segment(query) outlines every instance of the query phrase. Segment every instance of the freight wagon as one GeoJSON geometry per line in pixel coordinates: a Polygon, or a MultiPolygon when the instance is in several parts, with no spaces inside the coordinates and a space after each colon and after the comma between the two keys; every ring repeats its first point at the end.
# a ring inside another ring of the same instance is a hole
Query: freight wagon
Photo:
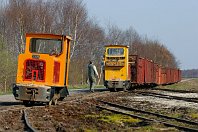
{"type": "Polygon", "coordinates": [[[181,81],[181,71],[178,69],[174,69],[166,67],[163,67],[156,63],[155,63],[151,60],[149,60],[145,58],[140,57],[137,55],[129,55],[128,50],[128,46],[118,45],[107,45],[106,47],[105,45],[104,64],[104,85],[111,91],[116,91],[116,89],[121,88],[125,90],[131,88],[135,86],[147,86],[152,87],[158,85],[165,85],[175,83],[181,81]]]}

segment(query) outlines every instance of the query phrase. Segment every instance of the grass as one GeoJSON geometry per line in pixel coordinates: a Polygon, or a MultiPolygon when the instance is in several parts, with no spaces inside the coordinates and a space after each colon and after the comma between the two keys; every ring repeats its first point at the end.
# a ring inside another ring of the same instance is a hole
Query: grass
{"type": "Polygon", "coordinates": [[[198,113],[192,113],[191,112],[190,117],[194,119],[198,119],[198,113]]]}
{"type": "Polygon", "coordinates": [[[98,120],[101,121],[111,124],[115,124],[120,125],[127,123],[125,124],[134,123],[139,123],[140,121],[139,119],[135,119],[129,116],[127,116],[119,114],[113,114],[107,115],[103,114],[105,115],[87,115],[84,117],[89,118],[93,118],[98,120]]]}
{"type": "Polygon", "coordinates": [[[191,90],[198,91],[198,79],[196,78],[194,78],[194,79],[182,82],[179,82],[175,84],[162,86],[158,86],[161,88],[173,89],[178,90],[189,90],[190,91],[191,90]]]}
{"type": "MultiPolygon", "coordinates": [[[[159,86],[157,87],[169,89],[182,90],[193,90],[198,91],[198,78],[194,78],[194,79],[187,81],[176,83],[171,85],[159,86]]],[[[89,88],[89,85],[87,84],[82,85],[78,84],[80,85],[69,85],[68,88],[71,89],[84,89],[89,88]]],[[[105,86],[103,85],[96,85],[95,88],[105,88],[105,86]]]]}
{"type": "Polygon", "coordinates": [[[172,127],[168,128],[163,126],[163,125],[156,123],[146,126],[144,126],[135,131],[136,132],[178,132],[178,130],[174,128],[170,128],[172,127]]]}
{"type": "Polygon", "coordinates": [[[140,122],[140,120],[132,118],[132,117],[122,115],[118,114],[113,114],[111,115],[103,116],[99,119],[102,121],[109,123],[121,124],[126,123],[136,123],[140,122]]]}
{"type": "Polygon", "coordinates": [[[198,120],[198,110],[196,109],[188,109],[188,114],[187,115],[191,118],[195,120],[198,120]]]}
{"type": "Polygon", "coordinates": [[[97,129],[89,129],[85,128],[87,129],[82,129],[82,132],[84,131],[85,132],[98,132],[97,129]]]}
{"type": "MultiPolygon", "coordinates": [[[[142,122],[141,120],[133,118],[129,116],[118,114],[116,114],[108,112],[103,111],[103,113],[99,115],[86,115],[85,118],[92,118],[92,119],[104,122],[106,124],[110,124],[110,126],[116,126],[114,125],[120,126],[120,128],[124,131],[144,132],[160,132],[164,131],[169,132],[176,132],[177,130],[173,128],[167,128],[163,125],[158,123],[151,123],[151,124],[147,122],[142,122]],[[124,126],[126,127],[123,127],[124,126]]],[[[89,128],[91,129],[86,129],[85,132],[90,132],[90,130],[94,132],[95,131],[94,127],[93,129],[89,128]]]]}
{"type": "MultiPolygon", "coordinates": [[[[89,85],[87,84],[83,85],[69,85],[68,88],[71,89],[85,89],[89,88],[89,85]]],[[[0,95],[12,94],[12,89],[7,89],[6,93],[4,90],[0,90],[0,95]]],[[[97,85],[93,88],[105,88],[105,86],[103,85],[97,85]]]]}
{"type": "MultiPolygon", "coordinates": [[[[87,84],[83,85],[69,85],[68,88],[71,89],[85,89],[89,88],[89,85],[87,84]]],[[[93,88],[105,88],[104,85],[97,85],[93,88]]]]}
{"type": "Polygon", "coordinates": [[[3,95],[12,94],[12,91],[10,90],[6,91],[7,92],[3,91],[0,91],[0,95],[3,95]]]}

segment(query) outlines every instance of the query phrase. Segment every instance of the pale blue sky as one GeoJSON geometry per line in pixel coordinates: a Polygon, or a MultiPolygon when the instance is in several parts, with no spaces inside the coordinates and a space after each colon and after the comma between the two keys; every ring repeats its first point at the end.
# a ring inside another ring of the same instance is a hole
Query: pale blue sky
{"type": "Polygon", "coordinates": [[[158,40],[162,43],[174,54],[176,58],[180,61],[181,65],[180,64],[181,69],[192,69],[198,68],[198,0],[83,0],[86,4],[88,11],[90,17],[96,19],[102,27],[106,27],[109,22],[116,25],[122,29],[126,29],[131,26],[141,35],[145,36],[145,35],[149,38],[154,40],[158,40]]]}

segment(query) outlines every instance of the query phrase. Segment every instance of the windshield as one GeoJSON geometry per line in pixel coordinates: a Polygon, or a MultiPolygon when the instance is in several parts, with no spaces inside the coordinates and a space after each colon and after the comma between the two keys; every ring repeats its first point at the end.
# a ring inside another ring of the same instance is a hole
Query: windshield
{"type": "Polygon", "coordinates": [[[109,48],[107,51],[108,55],[113,55],[111,56],[116,55],[114,56],[119,55],[123,55],[124,53],[124,49],[122,48],[109,48]]]}
{"type": "Polygon", "coordinates": [[[45,54],[52,54],[52,52],[56,54],[60,54],[62,50],[62,40],[56,39],[48,39],[36,38],[32,38],[31,41],[30,48],[30,52],[45,54]]]}

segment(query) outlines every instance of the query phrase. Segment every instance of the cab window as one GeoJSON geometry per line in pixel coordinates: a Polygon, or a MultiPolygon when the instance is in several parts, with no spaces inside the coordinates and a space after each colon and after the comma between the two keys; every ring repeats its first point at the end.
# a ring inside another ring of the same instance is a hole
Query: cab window
{"type": "Polygon", "coordinates": [[[107,51],[108,55],[114,56],[119,55],[124,55],[124,49],[122,48],[109,48],[107,51]]]}
{"type": "Polygon", "coordinates": [[[51,52],[56,52],[56,54],[60,54],[62,51],[62,40],[56,39],[48,39],[36,38],[32,38],[30,42],[31,42],[30,47],[30,52],[44,54],[51,54],[51,52]]]}

